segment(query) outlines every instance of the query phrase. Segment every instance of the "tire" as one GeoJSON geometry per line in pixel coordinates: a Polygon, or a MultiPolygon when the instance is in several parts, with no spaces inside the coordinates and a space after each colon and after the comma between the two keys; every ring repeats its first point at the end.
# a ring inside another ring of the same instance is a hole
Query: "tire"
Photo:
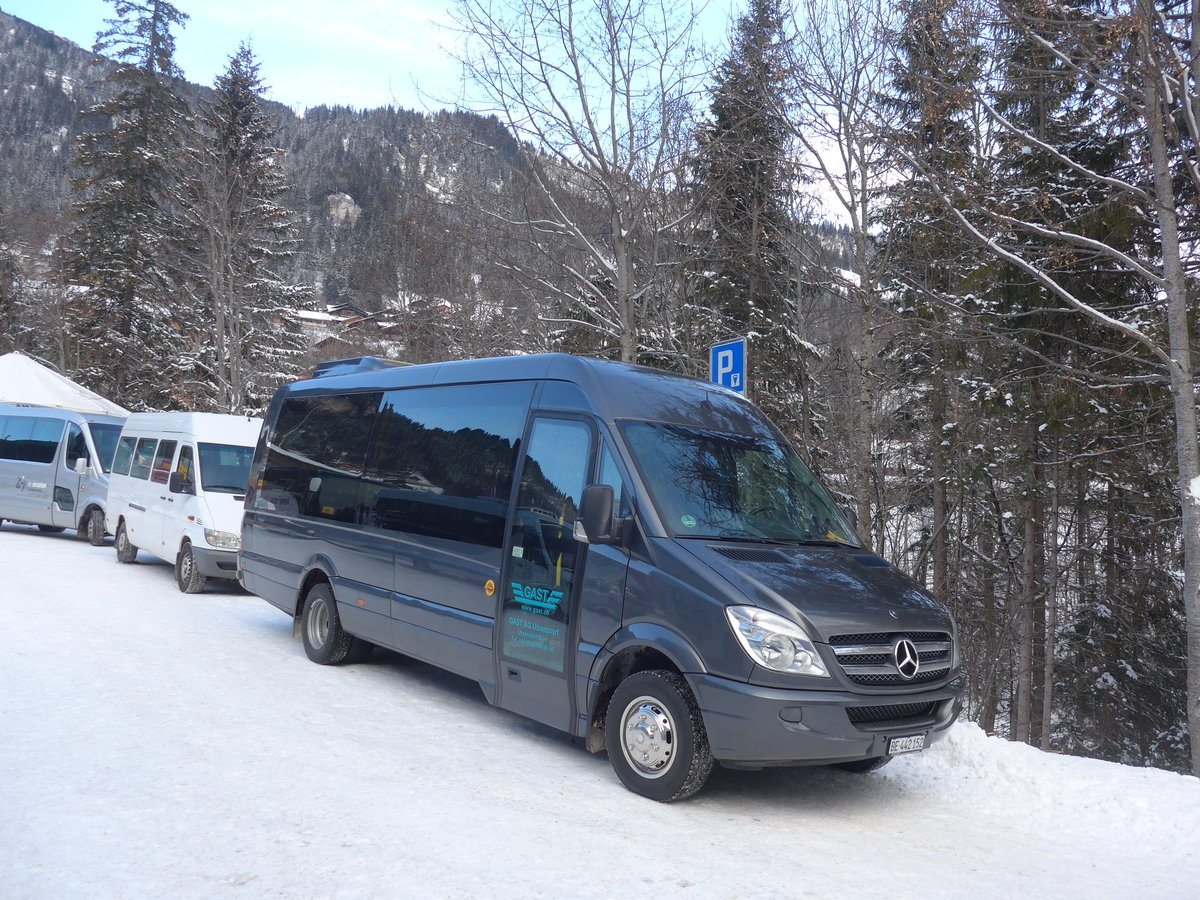
{"type": "Polygon", "coordinates": [[[698,704],[682,676],[668,670],[649,670],[630,675],[617,688],[611,697],[606,715],[605,730],[610,764],[625,787],[637,794],[661,802],[670,802],[690,797],[704,786],[714,764],[698,704]]]}
{"type": "Polygon", "coordinates": [[[320,583],[313,586],[308,592],[302,613],[301,630],[305,651],[311,661],[324,665],[334,665],[360,661],[369,654],[372,645],[347,633],[342,629],[332,589],[328,583],[320,583]]]}
{"type": "Polygon", "coordinates": [[[65,529],[64,527],[48,525],[38,525],[37,527],[40,532],[48,534],[55,534],[62,533],[65,529]]]}
{"type": "Polygon", "coordinates": [[[86,534],[89,541],[92,546],[103,546],[105,541],[105,534],[106,534],[104,513],[101,510],[93,508],[88,516],[86,526],[86,534]]]}
{"type": "Polygon", "coordinates": [[[200,571],[196,562],[190,541],[184,540],[175,563],[175,577],[180,591],[189,594],[202,593],[207,579],[200,571]]]}
{"type": "Polygon", "coordinates": [[[117,558],[119,562],[127,564],[133,564],[136,560],[138,549],[130,541],[126,530],[125,523],[122,521],[118,524],[115,536],[115,545],[117,558]]]}
{"type": "Polygon", "coordinates": [[[890,762],[893,757],[885,755],[883,756],[875,757],[838,763],[833,764],[833,767],[841,769],[845,771],[857,773],[866,773],[877,770],[890,762]]]}

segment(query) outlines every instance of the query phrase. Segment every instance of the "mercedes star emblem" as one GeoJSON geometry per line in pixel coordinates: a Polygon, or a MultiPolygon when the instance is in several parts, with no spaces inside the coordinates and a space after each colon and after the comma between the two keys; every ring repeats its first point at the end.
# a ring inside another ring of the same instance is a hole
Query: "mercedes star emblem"
{"type": "Polygon", "coordinates": [[[902,679],[907,681],[913,679],[916,675],[920,666],[919,656],[914,643],[906,638],[899,638],[893,642],[893,657],[895,666],[902,679]]]}

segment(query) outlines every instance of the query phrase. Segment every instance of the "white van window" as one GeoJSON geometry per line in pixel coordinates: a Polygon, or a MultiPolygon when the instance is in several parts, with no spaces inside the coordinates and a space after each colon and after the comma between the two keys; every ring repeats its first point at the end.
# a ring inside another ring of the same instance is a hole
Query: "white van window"
{"type": "Polygon", "coordinates": [[[138,442],[134,454],[129,473],[131,477],[144,480],[148,479],[151,471],[157,439],[153,438],[140,438],[138,442]]]}
{"type": "Polygon", "coordinates": [[[198,446],[201,486],[205,491],[223,493],[243,494],[248,490],[249,473],[254,451],[254,447],[221,444],[201,443],[198,446]]]}
{"type": "Polygon", "coordinates": [[[121,430],[121,426],[115,424],[89,423],[88,428],[91,433],[94,447],[99,458],[100,467],[106,473],[111,471],[114,463],[114,455],[121,430]]]}
{"type": "Polygon", "coordinates": [[[122,437],[118,445],[112,465],[113,474],[128,475],[133,455],[134,448],[136,444],[136,438],[132,437],[122,437]]]}
{"type": "Polygon", "coordinates": [[[185,444],[180,451],[175,471],[180,474],[183,481],[187,483],[195,484],[195,477],[193,473],[194,462],[193,449],[190,445],[185,444]]]}
{"type": "Polygon", "coordinates": [[[151,482],[165,485],[168,481],[177,441],[171,440],[163,440],[159,444],[154,460],[151,476],[151,482]]]}

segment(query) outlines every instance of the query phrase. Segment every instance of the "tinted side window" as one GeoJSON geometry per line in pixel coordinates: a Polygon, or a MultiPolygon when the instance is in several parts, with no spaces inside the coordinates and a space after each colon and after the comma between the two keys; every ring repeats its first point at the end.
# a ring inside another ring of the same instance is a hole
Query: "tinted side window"
{"type": "Polygon", "coordinates": [[[78,425],[71,423],[68,429],[68,437],[63,464],[68,468],[73,468],[76,460],[82,458],[87,459],[90,463],[90,457],[88,452],[85,438],[81,429],[78,425]]]}
{"type": "Polygon", "coordinates": [[[123,475],[128,475],[131,462],[133,457],[133,453],[136,442],[136,438],[132,437],[122,437],[117,447],[112,467],[112,473],[123,475]]]}
{"type": "Polygon", "coordinates": [[[630,503],[628,489],[624,482],[612,451],[606,439],[602,444],[601,464],[598,483],[612,486],[614,490],[614,516],[628,516],[630,512],[630,503]]]}
{"type": "Polygon", "coordinates": [[[41,463],[53,463],[62,437],[65,420],[53,418],[18,416],[10,416],[0,419],[0,458],[41,463]]]}
{"type": "Polygon", "coordinates": [[[255,501],[257,508],[347,522],[356,522],[358,483],[381,397],[380,392],[311,397],[301,396],[285,399],[268,443],[268,454],[255,501]]]}
{"type": "Polygon", "coordinates": [[[136,478],[144,480],[148,479],[151,471],[157,439],[151,438],[140,438],[137,443],[130,469],[130,476],[136,478]]]}
{"type": "Polygon", "coordinates": [[[420,388],[389,392],[384,396],[377,434],[372,445],[362,485],[362,509],[365,522],[370,526],[430,537],[461,541],[497,549],[503,546],[507,506],[512,486],[516,453],[532,393],[532,385],[516,383],[420,388]]]}

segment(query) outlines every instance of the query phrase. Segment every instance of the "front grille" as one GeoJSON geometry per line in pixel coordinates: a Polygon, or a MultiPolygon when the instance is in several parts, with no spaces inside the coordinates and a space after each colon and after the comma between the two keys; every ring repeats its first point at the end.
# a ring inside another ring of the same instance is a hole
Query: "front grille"
{"type": "Polygon", "coordinates": [[[943,632],[889,632],[840,635],[832,637],[829,642],[846,676],[855,683],[867,686],[890,686],[927,683],[938,680],[949,674],[952,656],[951,636],[943,632]],[[906,679],[900,674],[895,664],[893,642],[904,637],[915,644],[920,666],[914,677],[906,679]]]}
{"type": "Polygon", "coordinates": [[[839,645],[850,644],[866,644],[870,643],[885,644],[889,646],[889,653],[891,640],[896,637],[906,637],[915,642],[932,641],[944,641],[949,640],[949,635],[943,632],[910,632],[865,633],[859,634],[838,635],[830,638],[830,643],[839,645]]]}
{"type": "Polygon", "coordinates": [[[904,704],[852,707],[848,707],[846,711],[851,723],[858,724],[888,722],[909,720],[925,718],[933,714],[935,703],[931,702],[904,704]]]}

